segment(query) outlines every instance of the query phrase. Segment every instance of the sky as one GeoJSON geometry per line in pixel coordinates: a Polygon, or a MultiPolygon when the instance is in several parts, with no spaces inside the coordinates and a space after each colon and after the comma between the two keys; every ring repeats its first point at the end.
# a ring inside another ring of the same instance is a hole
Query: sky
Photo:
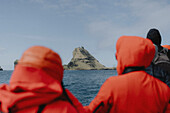
{"type": "Polygon", "coordinates": [[[99,62],[107,67],[115,67],[117,64],[115,57],[116,48],[115,48],[117,39],[123,35],[127,35],[140,36],[145,38],[148,31],[152,28],[156,28],[160,31],[162,38],[162,45],[170,44],[170,13],[170,0],[0,0],[0,66],[5,70],[14,70],[14,61],[20,58],[23,52],[30,47],[36,45],[46,46],[46,47],[50,48],[56,52],[61,56],[63,64],[68,64],[72,57],[73,57],[72,53],[75,48],[83,46],[92,55],[96,58],[99,62]]]}

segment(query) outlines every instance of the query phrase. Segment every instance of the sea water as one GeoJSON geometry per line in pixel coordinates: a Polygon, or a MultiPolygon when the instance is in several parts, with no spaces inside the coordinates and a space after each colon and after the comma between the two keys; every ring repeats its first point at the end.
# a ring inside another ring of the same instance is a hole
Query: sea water
{"type": "MultiPolygon", "coordinates": [[[[94,98],[98,92],[101,86],[104,82],[105,80],[111,76],[116,76],[117,74],[116,70],[65,70],[64,72],[64,76],[63,80],[65,88],[69,89],[72,93],[84,106],[89,104],[94,98]]],[[[9,82],[9,80],[13,71],[11,70],[3,70],[5,71],[0,71],[0,84],[4,83],[8,84],[9,82]]]]}

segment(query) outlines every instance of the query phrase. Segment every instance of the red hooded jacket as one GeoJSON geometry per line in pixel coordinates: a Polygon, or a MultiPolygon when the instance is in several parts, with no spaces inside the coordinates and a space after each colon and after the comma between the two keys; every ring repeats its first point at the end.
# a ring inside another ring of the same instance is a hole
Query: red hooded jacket
{"type": "Polygon", "coordinates": [[[168,105],[170,98],[170,90],[168,86],[159,80],[148,74],[144,71],[142,69],[140,70],[132,71],[125,74],[123,74],[125,69],[129,67],[145,67],[149,66],[154,56],[155,50],[154,46],[150,40],[139,37],[133,36],[123,36],[118,39],[116,47],[117,52],[116,53],[116,57],[118,62],[117,67],[118,76],[111,77],[107,79],[100,89],[97,95],[94,99],[89,105],[85,107],[87,111],[95,113],[95,112],[100,113],[158,113],[169,112],[168,109],[168,105]]]}
{"type": "Polygon", "coordinates": [[[59,55],[50,49],[45,47],[39,46],[34,46],[25,51],[15,68],[10,80],[10,84],[8,85],[5,84],[0,86],[0,111],[4,112],[21,113],[36,113],[41,111],[43,113],[78,113],[84,112],[84,110],[82,104],[67,90],[64,91],[66,92],[64,95],[63,90],[64,90],[61,84],[63,77],[63,69],[61,61],[59,55]]]}
{"type": "Polygon", "coordinates": [[[164,47],[170,50],[170,45],[165,45],[161,46],[164,47]]]}

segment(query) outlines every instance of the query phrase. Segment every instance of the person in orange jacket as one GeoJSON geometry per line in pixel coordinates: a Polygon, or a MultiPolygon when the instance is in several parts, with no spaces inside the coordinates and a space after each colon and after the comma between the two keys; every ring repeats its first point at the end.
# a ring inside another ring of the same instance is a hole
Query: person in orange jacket
{"type": "Polygon", "coordinates": [[[168,50],[168,56],[170,60],[170,45],[163,45],[162,47],[169,49],[168,50]]]}
{"type": "Polygon", "coordinates": [[[57,53],[50,49],[46,47],[42,46],[33,46],[26,50],[23,54],[20,60],[19,60],[11,77],[9,85],[5,84],[1,85],[0,88],[0,112],[4,112],[5,113],[9,112],[14,113],[83,113],[84,109],[82,105],[70,91],[64,88],[62,81],[63,77],[63,69],[62,62],[60,57],[57,53]]]}
{"type": "Polygon", "coordinates": [[[89,105],[84,107],[89,113],[145,113],[161,113],[166,112],[168,113],[170,109],[169,103],[170,99],[170,88],[164,83],[158,79],[148,74],[144,71],[146,67],[148,67],[154,57],[155,52],[155,48],[153,44],[150,40],[135,36],[123,36],[118,39],[116,46],[116,56],[118,64],[117,63],[117,68],[118,76],[114,76],[107,79],[101,87],[96,97],[92,101],[89,105]]]}
{"type": "Polygon", "coordinates": [[[170,45],[162,45],[162,47],[164,47],[170,50],[170,45]]]}

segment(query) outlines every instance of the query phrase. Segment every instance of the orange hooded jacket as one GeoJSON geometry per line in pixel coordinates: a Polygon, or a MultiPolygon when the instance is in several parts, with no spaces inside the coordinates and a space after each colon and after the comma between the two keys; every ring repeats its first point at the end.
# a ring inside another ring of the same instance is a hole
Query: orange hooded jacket
{"type": "Polygon", "coordinates": [[[170,45],[163,45],[162,47],[169,49],[168,50],[167,56],[168,56],[170,60],[170,45]]]}
{"type": "Polygon", "coordinates": [[[116,76],[108,78],[101,87],[97,95],[94,99],[89,105],[90,106],[85,106],[85,108],[88,112],[99,113],[162,113],[168,110],[168,103],[170,99],[170,90],[168,86],[159,80],[148,74],[144,71],[143,71],[142,67],[146,67],[149,66],[153,58],[155,53],[155,49],[151,41],[150,40],[139,37],[133,36],[123,36],[118,39],[116,47],[117,52],[116,53],[116,57],[118,62],[117,67],[117,71],[119,76],[116,76]],[[134,67],[139,70],[130,71],[130,72],[123,74],[125,70],[134,67]]]}
{"type": "Polygon", "coordinates": [[[170,50],[170,45],[165,45],[161,46],[164,47],[170,50]]]}
{"type": "Polygon", "coordinates": [[[63,77],[63,69],[61,59],[59,55],[50,49],[45,47],[39,46],[33,46],[24,52],[24,53],[16,66],[14,71],[11,77],[9,85],[5,84],[0,86],[0,111],[2,112],[23,113],[41,113],[39,112],[46,113],[78,113],[84,112],[83,106],[82,105],[69,91],[64,89],[61,84],[63,77]]]}

